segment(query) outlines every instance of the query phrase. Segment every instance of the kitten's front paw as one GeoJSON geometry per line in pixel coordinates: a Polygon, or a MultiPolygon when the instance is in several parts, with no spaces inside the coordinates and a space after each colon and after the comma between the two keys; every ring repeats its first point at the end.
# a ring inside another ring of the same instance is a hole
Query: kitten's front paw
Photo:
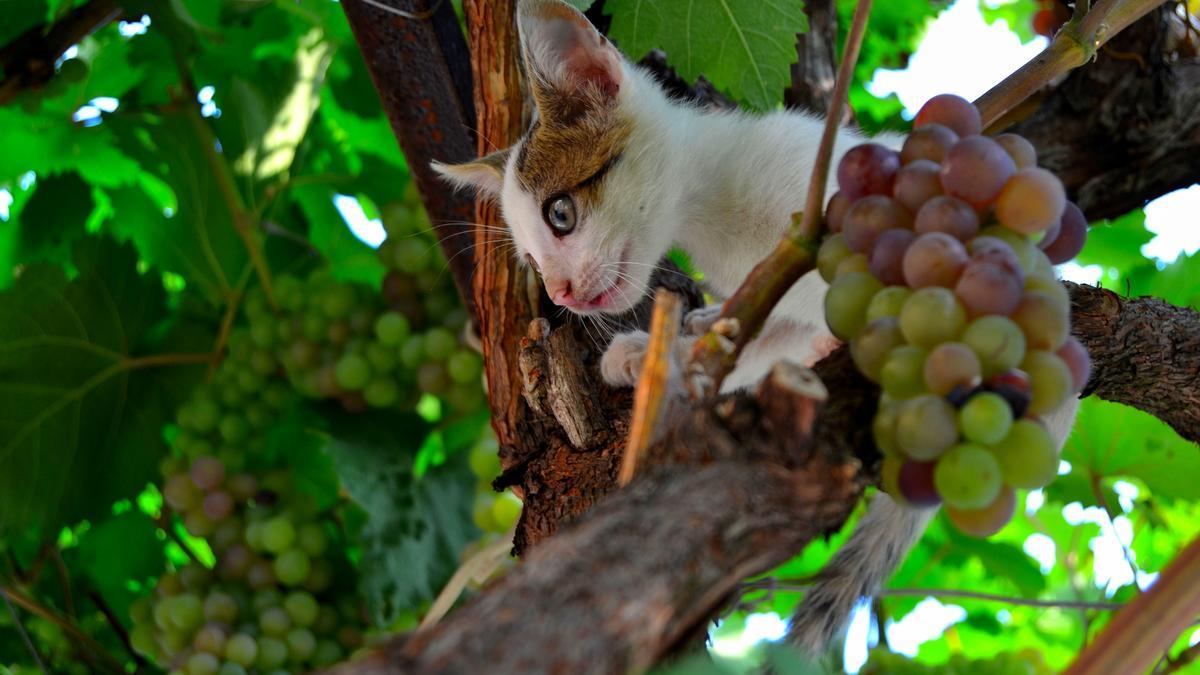
{"type": "Polygon", "coordinates": [[[723,306],[719,303],[710,305],[691,311],[685,316],[683,324],[683,333],[686,335],[698,336],[707,333],[715,322],[719,317],[723,306]]]}
{"type": "Polygon", "coordinates": [[[648,344],[649,336],[647,332],[637,331],[616,335],[601,358],[600,367],[602,377],[607,384],[618,387],[634,386],[638,380],[648,344]]]}

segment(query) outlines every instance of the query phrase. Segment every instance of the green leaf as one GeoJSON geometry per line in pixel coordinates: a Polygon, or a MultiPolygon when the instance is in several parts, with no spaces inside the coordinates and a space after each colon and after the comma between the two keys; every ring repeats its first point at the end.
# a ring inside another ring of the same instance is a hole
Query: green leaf
{"type": "Polygon", "coordinates": [[[586,11],[594,4],[594,0],[565,0],[572,6],[581,11],[586,11]]]}
{"type": "Polygon", "coordinates": [[[1032,20],[1039,8],[1039,4],[1033,0],[990,0],[979,2],[979,10],[984,19],[989,25],[1001,20],[1011,30],[1016,33],[1022,43],[1026,43],[1038,37],[1033,30],[1032,20]]]}
{"type": "Polygon", "coordinates": [[[41,176],[74,170],[92,185],[114,187],[131,183],[138,174],[139,166],[118,149],[116,140],[109,124],[88,128],[74,124],[69,116],[49,115],[30,115],[10,107],[0,107],[0,129],[4,129],[4,152],[0,154],[0,183],[32,171],[41,176]]]}
{"type": "Polygon", "coordinates": [[[1152,264],[1140,252],[1142,246],[1149,242],[1155,236],[1145,228],[1145,212],[1141,209],[1137,209],[1114,220],[1105,220],[1092,224],[1085,246],[1075,261],[1082,265],[1098,264],[1107,269],[1116,269],[1118,276],[1124,276],[1136,268],[1152,264]]]}
{"type": "Polygon", "coordinates": [[[605,5],[605,12],[614,18],[609,34],[626,54],[637,60],[653,49],[664,50],[672,66],[688,81],[704,76],[739,101],[761,110],[777,107],[790,80],[790,66],[797,60],[796,35],[809,29],[801,0],[777,0],[773,2],[749,0],[610,0],[605,5]]]}
{"type": "Polygon", "coordinates": [[[306,216],[309,226],[308,236],[311,244],[327,258],[335,278],[364,283],[377,288],[386,271],[374,249],[368,246],[355,236],[333,204],[334,190],[318,185],[308,185],[292,189],[292,197],[306,216]]]}
{"type": "Polygon", "coordinates": [[[431,469],[418,479],[413,470],[413,460],[421,439],[428,431],[428,425],[416,415],[372,414],[335,418],[327,450],[348,493],[369,516],[361,532],[363,555],[360,568],[362,589],[375,622],[383,627],[405,612],[434,597],[458,566],[460,550],[479,535],[470,516],[476,479],[467,466],[465,452],[450,458],[450,462],[431,469]]]}
{"type": "Polygon", "coordinates": [[[0,532],[11,527],[48,529],[101,514],[117,499],[134,496],[155,476],[156,464],[164,449],[160,430],[197,369],[151,367],[155,364],[137,359],[152,353],[145,336],[164,319],[164,293],[157,275],[139,276],[133,250],[91,237],[78,243],[73,261],[79,275],[69,282],[59,268],[43,264],[28,267],[12,289],[0,295],[0,532]]]}
{"type": "Polygon", "coordinates": [[[86,233],[85,227],[95,205],[92,195],[92,188],[80,178],[78,173],[69,172],[56,176],[50,176],[38,181],[32,196],[21,211],[17,220],[19,238],[14,257],[15,262],[49,261],[62,262],[69,260],[71,243],[86,233]]]}
{"type": "Polygon", "coordinates": [[[173,113],[158,119],[144,119],[136,126],[129,120],[115,121],[107,125],[116,128],[126,153],[139,159],[145,170],[139,181],[140,191],[119,191],[114,196],[114,215],[107,227],[121,238],[133,240],[144,260],[162,269],[179,274],[213,304],[222,303],[248,265],[248,258],[212,169],[205,158],[210,149],[203,147],[194,127],[184,113],[173,113]],[[174,202],[168,215],[154,197],[173,193],[174,202]]]}
{"type": "Polygon", "coordinates": [[[135,508],[101,522],[87,531],[82,537],[78,546],[67,550],[64,555],[69,566],[86,577],[118,617],[127,617],[130,604],[139,596],[132,589],[145,584],[162,573],[165,564],[164,543],[160,538],[158,525],[146,514],[135,508]]]}

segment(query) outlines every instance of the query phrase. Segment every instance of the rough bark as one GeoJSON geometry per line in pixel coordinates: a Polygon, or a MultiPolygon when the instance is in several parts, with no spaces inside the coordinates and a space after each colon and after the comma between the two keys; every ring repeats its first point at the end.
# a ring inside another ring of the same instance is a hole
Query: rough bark
{"type": "Polygon", "coordinates": [[[1167,192],[1192,185],[1200,178],[1200,58],[1174,52],[1172,32],[1181,29],[1171,7],[1165,7],[1138,21],[1100,50],[1095,62],[1074,72],[1042,99],[1031,103],[1032,113],[1013,128],[1038,146],[1039,162],[1057,174],[1091,220],[1119,216],[1167,192]]]}
{"type": "Polygon", "coordinates": [[[0,105],[8,104],[22,89],[41,86],[50,80],[55,72],[54,64],[69,47],[121,16],[123,11],[117,0],[93,0],[74,9],[53,25],[38,25],[28,30],[0,49],[0,69],[3,73],[3,78],[0,82],[0,105]]]}
{"type": "MultiPolygon", "coordinates": [[[[837,12],[834,0],[808,0],[804,7],[809,23],[809,32],[797,36],[796,48],[798,60],[792,67],[792,85],[783,93],[786,106],[803,108],[823,114],[828,110],[835,83],[837,64],[837,12]]],[[[847,122],[853,115],[847,106],[845,117],[847,122]]]]}

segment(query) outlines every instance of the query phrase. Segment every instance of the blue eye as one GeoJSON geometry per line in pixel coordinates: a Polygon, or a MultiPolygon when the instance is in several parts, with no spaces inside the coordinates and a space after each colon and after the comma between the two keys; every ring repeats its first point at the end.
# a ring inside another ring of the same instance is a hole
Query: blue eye
{"type": "Polygon", "coordinates": [[[544,219],[556,236],[564,236],[571,233],[576,228],[576,206],[569,195],[563,194],[547,200],[544,206],[544,219]]]}

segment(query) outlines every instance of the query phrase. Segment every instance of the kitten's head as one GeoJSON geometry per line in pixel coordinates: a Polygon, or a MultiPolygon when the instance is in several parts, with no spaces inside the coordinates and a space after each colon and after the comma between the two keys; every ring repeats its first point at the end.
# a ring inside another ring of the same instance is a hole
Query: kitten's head
{"type": "Polygon", "coordinates": [[[435,164],[435,168],[457,185],[473,187],[488,197],[498,198],[521,259],[538,267],[552,301],[577,313],[619,313],[634,307],[647,292],[654,265],[666,254],[679,224],[668,194],[664,153],[644,151],[664,131],[653,111],[667,102],[652,81],[626,60],[576,9],[561,0],[519,0],[518,23],[525,69],[537,108],[532,125],[522,139],[509,148],[461,165],[435,164]]]}

